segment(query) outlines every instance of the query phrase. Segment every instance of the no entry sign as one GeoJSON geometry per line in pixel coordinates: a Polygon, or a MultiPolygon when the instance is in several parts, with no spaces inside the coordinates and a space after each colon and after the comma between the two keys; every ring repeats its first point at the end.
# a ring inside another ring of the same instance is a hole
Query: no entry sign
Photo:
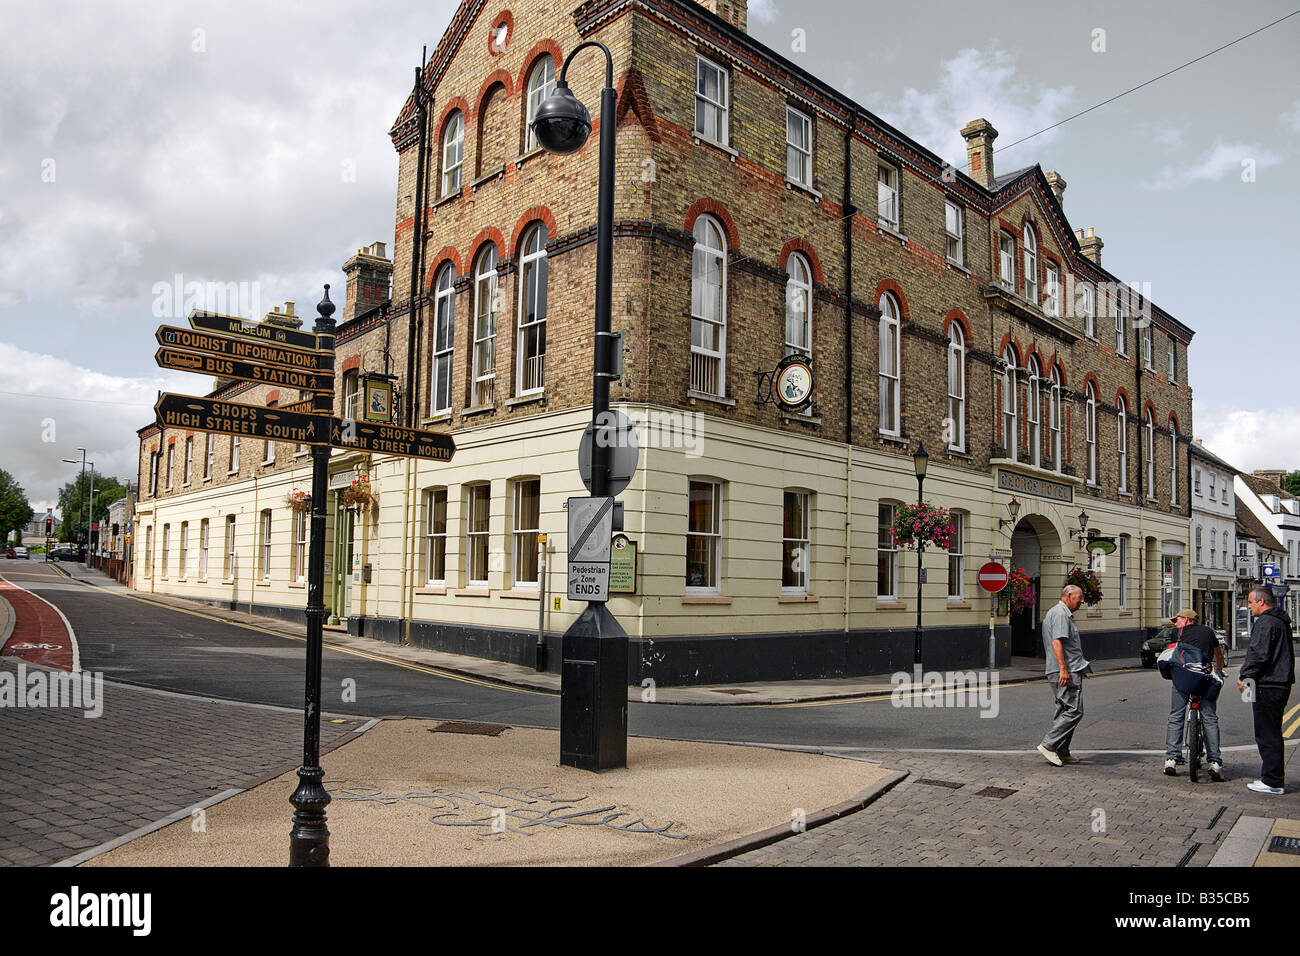
{"type": "Polygon", "coordinates": [[[1000,592],[1008,584],[1008,574],[1006,570],[1000,563],[991,562],[982,566],[978,571],[977,578],[980,587],[986,591],[992,593],[1000,592]]]}

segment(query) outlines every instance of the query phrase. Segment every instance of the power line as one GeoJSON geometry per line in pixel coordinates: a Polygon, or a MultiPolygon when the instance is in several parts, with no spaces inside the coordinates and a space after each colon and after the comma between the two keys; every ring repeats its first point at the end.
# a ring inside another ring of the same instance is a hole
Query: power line
{"type": "Polygon", "coordinates": [[[130,402],[118,402],[112,401],[37,394],[33,393],[24,393],[0,390],[0,395],[46,400],[75,402],[92,404],[120,406],[138,408],[153,408],[154,404],[130,402]]]}

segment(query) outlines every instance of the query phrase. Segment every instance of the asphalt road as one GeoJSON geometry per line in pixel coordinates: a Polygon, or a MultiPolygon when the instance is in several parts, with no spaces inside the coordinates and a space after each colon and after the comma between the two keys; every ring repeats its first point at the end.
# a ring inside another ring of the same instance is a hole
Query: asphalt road
{"type": "MultiPolygon", "coordinates": [[[[60,607],[78,633],[83,668],[102,671],[106,679],[192,694],[290,707],[302,706],[304,641],[272,632],[246,628],[200,612],[188,613],[70,581],[33,562],[0,560],[0,573],[60,607]]],[[[886,697],[777,706],[712,706],[630,703],[630,733],[691,739],[787,744],[821,748],[1003,750],[1032,750],[1046,728],[1054,702],[1045,681],[1003,686],[977,706],[924,707],[921,698],[908,699],[904,707],[886,697]]],[[[559,698],[533,691],[504,688],[402,662],[382,660],[385,645],[375,642],[373,656],[327,647],[323,658],[323,703],[325,711],[366,716],[410,716],[484,720],[517,725],[559,726],[559,698]],[[345,699],[345,688],[355,688],[355,699],[345,699]]],[[[1085,719],[1075,738],[1073,750],[1162,750],[1171,686],[1151,670],[1095,678],[1084,686],[1085,719]]],[[[1255,762],[1250,707],[1229,690],[1220,703],[1223,747],[1249,746],[1239,759],[1255,762]]]]}

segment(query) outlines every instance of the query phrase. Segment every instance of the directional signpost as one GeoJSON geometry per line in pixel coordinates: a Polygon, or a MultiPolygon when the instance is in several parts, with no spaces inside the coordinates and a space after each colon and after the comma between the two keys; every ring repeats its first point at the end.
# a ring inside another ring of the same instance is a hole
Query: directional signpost
{"type": "Polygon", "coordinates": [[[164,393],[155,405],[158,421],[165,426],[295,443],[329,445],[330,437],[320,417],[289,412],[274,408],[164,393]]]}
{"type": "Polygon", "coordinates": [[[451,460],[455,447],[452,437],[446,434],[412,429],[401,426],[371,423],[333,418],[329,443],[335,447],[366,450],[376,452],[445,462],[451,460]]]}
{"type": "Polygon", "coordinates": [[[249,337],[266,343],[312,350],[321,349],[320,339],[317,334],[256,322],[249,322],[241,318],[194,311],[188,318],[192,329],[227,335],[249,337]]]}
{"type": "Polygon", "coordinates": [[[332,374],[333,366],[333,352],[307,350],[283,346],[252,338],[237,338],[169,326],[160,326],[156,333],[156,338],[160,345],[250,362],[254,362],[295,370],[332,374]]]}
{"type": "Polygon", "coordinates": [[[225,378],[234,378],[279,387],[293,388],[302,391],[333,391],[333,375],[312,370],[296,369],[273,365],[260,365],[219,356],[163,347],[156,352],[156,362],[160,367],[225,378]]]}

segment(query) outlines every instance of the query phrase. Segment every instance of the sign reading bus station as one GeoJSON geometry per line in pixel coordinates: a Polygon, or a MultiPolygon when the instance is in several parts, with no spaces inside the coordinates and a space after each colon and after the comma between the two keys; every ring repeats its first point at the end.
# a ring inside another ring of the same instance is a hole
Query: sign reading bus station
{"type": "Polygon", "coordinates": [[[225,378],[233,378],[266,385],[291,388],[303,391],[333,391],[333,375],[312,370],[294,369],[276,365],[260,365],[210,354],[190,352],[178,349],[163,348],[156,351],[155,360],[160,367],[225,378]]]}
{"type": "Polygon", "coordinates": [[[306,350],[276,345],[253,339],[235,338],[175,327],[160,326],[155,335],[160,345],[228,358],[307,371],[333,373],[333,357],[331,353],[306,350]]]}

